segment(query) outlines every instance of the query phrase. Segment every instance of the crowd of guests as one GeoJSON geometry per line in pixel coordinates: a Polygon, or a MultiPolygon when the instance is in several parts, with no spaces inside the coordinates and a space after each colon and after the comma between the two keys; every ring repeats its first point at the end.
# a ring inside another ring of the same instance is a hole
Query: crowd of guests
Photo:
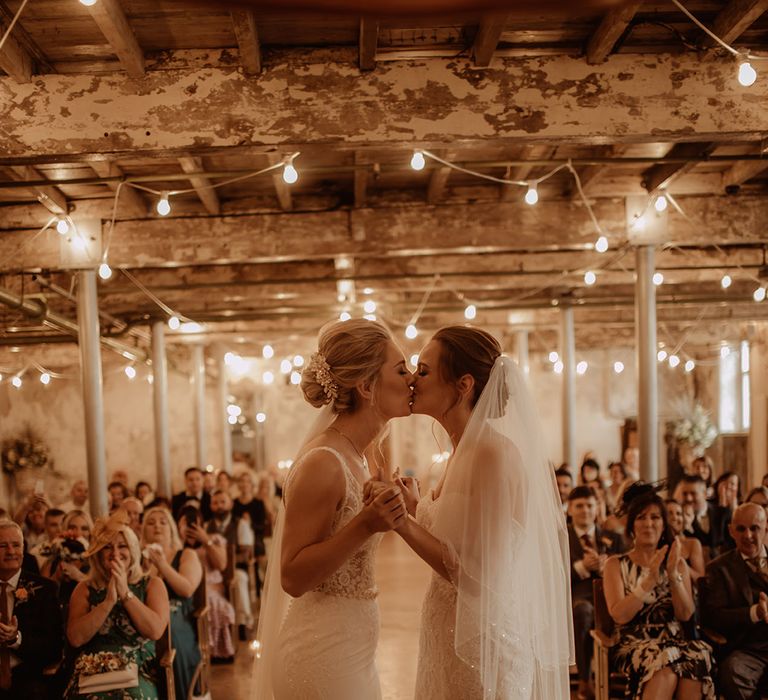
{"type": "Polygon", "coordinates": [[[677,484],[646,484],[639,480],[635,450],[627,450],[622,461],[611,463],[604,473],[594,458],[586,457],[576,478],[565,464],[554,473],[568,523],[571,570],[573,623],[580,698],[594,697],[592,631],[595,625],[595,590],[601,591],[614,628],[610,667],[625,681],[627,698],[713,698],[722,696],[729,700],[768,698],[768,555],[766,535],[768,508],[768,475],[744,496],[738,474],[727,470],[715,477],[715,468],[708,456],[696,459],[677,484]]]}
{"type": "Polygon", "coordinates": [[[89,512],[87,483],[79,481],[72,485],[69,501],[54,508],[43,494],[33,493],[22,502],[12,517],[0,508],[0,700],[35,694],[41,698],[164,698],[168,696],[155,645],[170,632],[175,696],[184,699],[197,684],[205,655],[214,663],[232,663],[237,642],[248,638],[255,625],[261,574],[265,563],[265,541],[271,534],[278,495],[271,479],[262,475],[258,486],[250,469],[238,475],[236,485],[228,472],[210,473],[192,466],[185,472],[185,489],[170,500],[155,494],[150,484],[140,482],[130,489],[126,472],[117,469],[108,487],[110,515],[93,521],[89,512]],[[196,613],[203,607],[207,612],[207,639],[200,640],[196,613]]]}

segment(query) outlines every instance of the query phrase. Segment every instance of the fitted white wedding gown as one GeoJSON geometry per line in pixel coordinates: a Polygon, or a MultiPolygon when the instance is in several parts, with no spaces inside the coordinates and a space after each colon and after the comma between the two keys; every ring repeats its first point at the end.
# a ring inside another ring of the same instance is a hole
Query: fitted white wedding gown
{"type": "MultiPolygon", "coordinates": [[[[276,642],[272,674],[274,700],[380,700],[381,694],[375,659],[379,633],[379,612],[374,574],[374,556],[382,535],[378,534],[372,537],[323,583],[311,591],[291,601],[276,642]]],[[[362,487],[353,475],[341,454],[330,447],[318,447],[306,453],[303,457],[318,450],[325,450],[333,454],[342,466],[347,482],[344,500],[333,521],[332,534],[344,527],[363,507],[362,487]]],[[[283,489],[286,504],[290,499],[290,474],[283,489]]]]}

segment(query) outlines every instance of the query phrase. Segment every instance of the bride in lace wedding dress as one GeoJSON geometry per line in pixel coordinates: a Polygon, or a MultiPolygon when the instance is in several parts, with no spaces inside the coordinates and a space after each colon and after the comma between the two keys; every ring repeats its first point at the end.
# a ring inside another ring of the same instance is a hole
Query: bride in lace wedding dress
{"type": "Polygon", "coordinates": [[[378,323],[366,321],[335,322],[321,330],[317,349],[301,378],[305,399],[315,407],[325,406],[286,479],[274,536],[257,636],[259,641],[252,700],[376,700],[381,697],[375,659],[379,628],[377,593],[373,575],[375,551],[382,532],[398,527],[407,516],[399,488],[391,484],[367,504],[363,504],[363,484],[371,477],[364,454],[391,417],[409,415],[411,374],[406,369],[404,358],[386,329],[378,323]]]}
{"type": "MultiPolygon", "coordinates": [[[[415,697],[419,700],[510,700],[514,699],[563,700],[570,697],[568,671],[573,653],[567,532],[551,467],[545,459],[535,406],[516,363],[501,354],[499,343],[490,335],[476,328],[458,326],[441,329],[420,353],[411,411],[434,416],[446,430],[455,448],[437,487],[420,499],[414,480],[399,479],[411,517],[397,531],[434,570],[423,604],[415,697]]],[[[368,499],[386,486],[369,487],[368,499]]]]}

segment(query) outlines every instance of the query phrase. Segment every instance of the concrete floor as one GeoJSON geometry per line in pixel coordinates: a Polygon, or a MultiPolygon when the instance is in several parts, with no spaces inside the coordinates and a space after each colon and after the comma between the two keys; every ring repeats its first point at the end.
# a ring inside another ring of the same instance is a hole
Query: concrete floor
{"type": "MultiPolygon", "coordinates": [[[[414,555],[398,536],[388,533],[382,540],[377,559],[377,580],[380,588],[381,630],[379,649],[377,660],[384,700],[412,700],[418,649],[418,634],[421,603],[429,581],[430,569],[414,555]]],[[[248,644],[240,644],[234,665],[228,666],[214,666],[212,670],[211,689],[213,700],[250,700],[249,682],[253,661],[253,653],[248,644]]]]}

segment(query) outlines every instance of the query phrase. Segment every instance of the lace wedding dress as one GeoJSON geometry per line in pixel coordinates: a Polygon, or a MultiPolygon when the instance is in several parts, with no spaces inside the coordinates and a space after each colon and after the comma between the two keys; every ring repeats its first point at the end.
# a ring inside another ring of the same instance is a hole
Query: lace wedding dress
{"type": "MultiPolygon", "coordinates": [[[[374,575],[374,558],[381,534],[370,538],[333,574],[315,589],[291,601],[277,639],[272,672],[274,700],[379,700],[381,694],[375,659],[379,633],[379,613],[374,575]]],[[[337,512],[333,522],[332,534],[344,527],[363,507],[362,488],[339,452],[329,447],[317,447],[304,455],[324,449],[337,458],[343,469],[346,481],[346,492],[342,506],[337,512]]],[[[290,474],[284,488],[285,502],[290,500],[290,474]]]]}

